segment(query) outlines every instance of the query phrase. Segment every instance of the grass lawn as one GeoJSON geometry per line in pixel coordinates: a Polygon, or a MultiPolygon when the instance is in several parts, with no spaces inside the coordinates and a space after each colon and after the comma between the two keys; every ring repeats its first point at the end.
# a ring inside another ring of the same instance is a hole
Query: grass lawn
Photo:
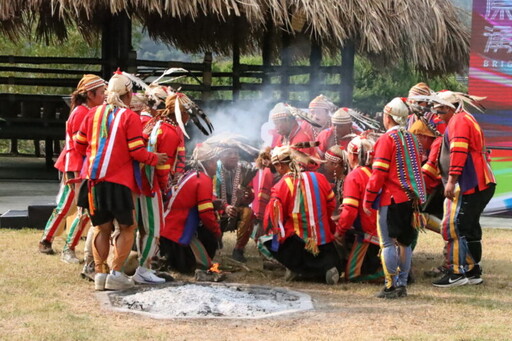
{"type": "MultiPolygon", "coordinates": [[[[261,340],[501,340],[512,339],[512,230],[487,229],[484,233],[484,284],[479,286],[466,286],[448,289],[434,288],[422,274],[424,270],[440,264],[443,243],[440,236],[430,232],[422,233],[415,252],[413,264],[417,282],[409,287],[409,297],[398,300],[382,300],[372,297],[382,287],[370,284],[340,284],[333,286],[317,283],[297,282],[287,283],[282,280],[283,271],[263,272],[253,242],[248,247],[250,273],[243,270],[229,274],[228,281],[287,287],[310,294],[314,300],[315,310],[292,315],[256,320],[155,320],[133,314],[115,313],[100,309],[92,284],[79,278],[80,266],[61,263],[59,256],[48,256],[37,253],[37,243],[42,231],[27,229],[17,231],[0,229],[0,340],[261,340]]],[[[231,250],[234,235],[229,234],[226,249],[231,250]]],[[[54,244],[57,251],[61,250],[64,241],[57,239],[54,244]]]]}

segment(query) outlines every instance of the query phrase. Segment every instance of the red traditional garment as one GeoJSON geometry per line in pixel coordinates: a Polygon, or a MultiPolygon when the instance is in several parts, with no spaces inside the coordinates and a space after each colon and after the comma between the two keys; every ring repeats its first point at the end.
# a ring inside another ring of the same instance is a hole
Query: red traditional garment
{"type": "Polygon", "coordinates": [[[213,197],[213,183],[211,178],[204,173],[200,171],[191,170],[185,174],[173,191],[165,215],[165,226],[160,233],[161,236],[180,244],[185,245],[189,245],[192,238],[196,233],[200,220],[206,228],[211,231],[216,237],[220,238],[221,232],[214,210],[212,201],[213,197]]]}
{"type": "Polygon", "coordinates": [[[116,107],[109,105],[101,105],[88,113],[74,138],[76,149],[79,153],[86,156],[82,172],[84,178],[99,181],[106,181],[123,185],[129,187],[134,193],[139,193],[139,187],[136,182],[134,174],[135,168],[134,160],[146,164],[155,166],[158,160],[156,154],[148,152],[145,148],[139,115],[129,109],[116,107]]]}
{"type": "Polygon", "coordinates": [[[426,163],[422,167],[422,172],[424,177],[427,193],[431,193],[436,187],[440,185],[441,181],[441,177],[440,172],[438,167],[438,163],[442,141],[443,137],[437,137],[432,144],[426,163]]]}
{"type": "Polygon", "coordinates": [[[66,129],[65,146],[55,164],[55,168],[62,172],[80,172],[83,165],[83,156],[76,150],[75,145],[74,136],[78,131],[82,122],[89,111],[89,109],[84,105],[78,105],[71,113],[66,123],[66,129]]]}
{"type": "Polygon", "coordinates": [[[252,203],[252,208],[257,220],[263,220],[266,207],[270,199],[271,190],[274,183],[274,175],[270,169],[271,168],[265,168],[259,170],[255,176],[252,181],[252,187],[255,193],[255,197],[252,203]]]}
{"type": "Polygon", "coordinates": [[[496,183],[493,173],[490,166],[490,159],[485,146],[485,140],[483,131],[474,117],[469,112],[461,111],[453,115],[448,124],[443,143],[443,148],[448,147],[450,152],[450,160],[448,174],[459,176],[458,181],[463,195],[474,193],[476,188],[481,191],[489,187],[489,183],[496,183]]]}
{"type": "Polygon", "coordinates": [[[406,202],[418,198],[422,204],[426,198],[425,187],[421,171],[421,155],[417,141],[413,134],[398,126],[395,126],[382,135],[377,141],[374,148],[374,160],[372,166],[372,174],[367,185],[366,189],[364,205],[369,208],[373,205],[380,192],[380,202],[379,206],[387,206],[391,204],[393,199],[395,204],[406,202]]]}
{"type": "Polygon", "coordinates": [[[142,111],[140,114],[140,118],[143,129],[146,125],[153,117],[151,114],[145,111],[142,111]]]}
{"type": "Polygon", "coordinates": [[[376,223],[377,215],[377,211],[373,209],[371,215],[367,215],[364,211],[363,206],[363,201],[366,187],[371,175],[371,169],[366,166],[362,167],[360,166],[348,173],[343,186],[343,196],[342,209],[337,226],[337,231],[340,235],[344,235],[347,231],[353,227],[357,230],[361,231],[371,236],[377,236],[376,223]]]}
{"type": "Polygon", "coordinates": [[[336,205],[335,196],[328,181],[322,174],[314,172],[303,172],[297,177],[287,173],[272,189],[272,195],[265,213],[265,227],[267,231],[271,228],[274,234],[278,236],[278,240],[281,244],[289,237],[296,234],[306,242],[306,248],[314,253],[317,246],[326,244],[334,240],[335,225],[331,218],[336,205]]]}
{"type": "Polygon", "coordinates": [[[341,140],[337,141],[335,140],[335,136],[334,132],[336,128],[332,127],[325,130],[324,130],[318,135],[317,140],[320,144],[319,143],[318,149],[324,154],[329,148],[333,146],[337,143],[341,148],[346,150],[348,144],[354,136],[350,137],[342,138],[341,140]]]}
{"type": "MultiPolygon", "coordinates": [[[[288,138],[284,138],[282,135],[277,138],[276,143],[273,147],[279,147],[285,145],[293,145],[297,143],[304,142],[314,141],[314,138],[308,134],[298,125],[292,130],[288,138]]],[[[315,148],[303,148],[299,150],[313,156],[317,155],[315,148]]]]}
{"type": "Polygon", "coordinates": [[[164,153],[168,156],[167,162],[162,165],[157,165],[154,172],[156,176],[153,178],[153,170],[148,167],[144,167],[143,186],[143,192],[145,196],[150,196],[152,192],[158,190],[167,191],[169,175],[175,173],[177,161],[180,150],[184,144],[184,137],[180,128],[168,120],[158,118],[154,118],[155,121],[145,127],[152,126],[151,130],[147,129],[143,132],[143,136],[147,143],[149,152],[164,153]]]}

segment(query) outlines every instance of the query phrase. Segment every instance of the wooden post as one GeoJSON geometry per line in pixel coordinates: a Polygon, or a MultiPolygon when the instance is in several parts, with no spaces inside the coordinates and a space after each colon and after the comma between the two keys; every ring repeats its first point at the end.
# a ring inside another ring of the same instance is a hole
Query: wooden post
{"type": "Polygon", "coordinates": [[[309,99],[311,100],[319,94],[320,90],[320,74],[319,69],[321,64],[322,56],[322,50],[320,45],[314,40],[311,41],[310,64],[310,68],[309,91],[309,99]]]}
{"type": "Polygon", "coordinates": [[[233,54],[232,77],[232,82],[233,90],[232,97],[233,101],[237,101],[239,99],[241,86],[240,81],[240,76],[241,72],[240,67],[240,37],[239,32],[240,22],[240,18],[234,15],[233,20],[233,54]]]}
{"type": "Polygon", "coordinates": [[[212,75],[212,53],[210,52],[206,52],[204,56],[203,65],[204,65],[202,81],[203,81],[204,87],[201,96],[202,101],[204,102],[210,99],[211,95],[212,75]]]}
{"type": "Polygon", "coordinates": [[[342,58],[341,73],[340,71],[341,80],[341,84],[340,88],[341,92],[340,97],[341,106],[347,107],[351,107],[353,102],[354,74],[354,69],[355,47],[353,41],[346,41],[344,46],[341,51],[342,58]]]}
{"type": "Polygon", "coordinates": [[[108,16],[103,25],[102,34],[102,77],[107,80],[112,76],[112,74],[118,67],[125,72],[130,67],[130,71],[133,71],[133,57],[131,38],[131,20],[125,12],[121,12],[114,15],[108,16]]]}
{"type": "Polygon", "coordinates": [[[290,34],[286,32],[282,32],[282,37],[281,60],[281,66],[280,70],[281,82],[281,101],[285,102],[289,102],[289,87],[290,81],[289,68],[291,64],[291,51],[290,53],[291,38],[290,34]]]}

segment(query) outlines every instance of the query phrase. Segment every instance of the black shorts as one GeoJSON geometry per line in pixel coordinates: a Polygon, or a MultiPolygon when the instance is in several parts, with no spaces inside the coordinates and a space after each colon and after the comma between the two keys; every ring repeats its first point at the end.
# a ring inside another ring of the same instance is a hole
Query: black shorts
{"type": "Polygon", "coordinates": [[[387,220],[389,237],[397,239],[398,242],[403,245],[408,246],[412,244],[416,237],[416,232],[412,225],[412,220],[413,212],[412,201],[407,201],[407,202],[396,204],[392,203],[392,204],[388,206],[387,220]]]}
{"type": "Polygon", "coordinates": [[[89,188],[89,181],[84,181],[80,189],[77,205],[88,210],[91,218],[91,222],[94,227],[115,220],[122,225],[132,225],[134,222],[133,215],[134,205],[132,192],[127,186],[109,182],[100,182],[95,184],[93,188],[89,188]],[[88,196],[91,189],[95,205],[94,214],[90,213],[89,200],[88,196]]]}

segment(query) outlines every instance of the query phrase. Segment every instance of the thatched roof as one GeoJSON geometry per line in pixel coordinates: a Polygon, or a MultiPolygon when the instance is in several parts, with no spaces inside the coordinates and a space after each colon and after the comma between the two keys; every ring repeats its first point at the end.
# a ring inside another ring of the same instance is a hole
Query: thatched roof
{"type": "Polygon", "coordinates": [[[29,0],[1,0],[0,5],[0,30],[14,38],[17,34],[28,34],[26,23],[35,20],[38,24],[37,34],[42,38],[55,37],[62,40],[66,35],[66,25],[74,22],[86,37],[99,32],[103,21],[111,14],[124,11],[146,28],[151,36],[187,52],[201,52],[208,51],[230,54],[234,23],[237,20],[236,32],[240,37],[242,51],[253,51],[261,47],[263,35],[269,30],[276,32],[284,30],[297,35],[305,35],[320,42],[328,52],[336,52],[348,40],[354,40],[358,53],[384,63],[392,63],[404,59],[418,69],[432,74],[459,71],[467,64],[469,52],[469,34],[459,18],[461,13],[447,0],[256,0],[29,0]]]}

